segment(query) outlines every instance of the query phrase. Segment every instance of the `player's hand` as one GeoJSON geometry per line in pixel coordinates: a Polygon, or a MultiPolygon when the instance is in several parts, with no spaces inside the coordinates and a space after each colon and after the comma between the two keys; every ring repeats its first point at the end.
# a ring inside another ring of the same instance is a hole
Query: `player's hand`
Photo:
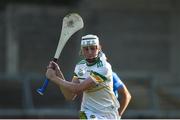
{"type": "Polygon", "coordinates": [[[60,77],[62,73],[59,66],[56,62],[52,61],[51,62],[51,63],[53,67],[53,68],[56,72],[56,75],[60,77]]]}
{"type": "Polygon", "coordinates": [[[51,61],[48,66],[47,69],[46,73],[46,77],[51,80],[53,80],[56,76],[57,78],[56,71],[54,70],[54,66],[52,62],[53,61],[51,61]]]}

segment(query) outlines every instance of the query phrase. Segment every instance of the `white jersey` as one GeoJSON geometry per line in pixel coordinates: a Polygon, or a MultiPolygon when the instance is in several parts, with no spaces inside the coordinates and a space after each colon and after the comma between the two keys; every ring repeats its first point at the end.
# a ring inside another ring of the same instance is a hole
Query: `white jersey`
{"type": "Polygon", "coordinates": [[[94,64],[90,65],[84,60],[81,61],[76,65],[74,73],[75,73],[75,77],[78,77],[79,81],[81,82],[85,80],[87,79],[85,78],[91,77],[94,81],[96,84],[96,86],[87,90],[83,92],[83,97],[81,105],[81,111],[85,111],[87,110],[98,113],[99,114],[105,114],[110,112],[119,108],[119,103],[113,92],[113,85],[112,72],[111,65],[104,59],[102,59],[98,58],[94,64]]]}

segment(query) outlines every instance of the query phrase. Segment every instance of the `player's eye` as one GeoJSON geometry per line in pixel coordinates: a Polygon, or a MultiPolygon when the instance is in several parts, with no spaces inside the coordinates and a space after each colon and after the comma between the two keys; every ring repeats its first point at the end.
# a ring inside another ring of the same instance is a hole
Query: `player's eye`
{"type": "Polygon", "coordinates": [[[82,48],[86,51],[88,51],[90,49],[87,47],[82,48]]]}
{"type": "Polygon", "coordinates": [[[92,50],[90,51],[95,51],[97,48],[97,46],[89,46],[88,47],[84,47],[82,48],[86,51],[92,50]]]}
{"type": "Polygon", "coordinates": [[[96,50],[98,48],[95,46],[91,46],[90,49],[92,50],[96,50]]]}

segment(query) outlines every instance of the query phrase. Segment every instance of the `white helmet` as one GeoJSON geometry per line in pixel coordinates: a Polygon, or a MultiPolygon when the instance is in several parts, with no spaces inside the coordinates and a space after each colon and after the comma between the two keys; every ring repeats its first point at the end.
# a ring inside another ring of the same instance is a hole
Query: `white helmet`
{"type": "Polygon", "coordinates": [[[99,39],[96,35],[88,34],[90,35],[86,35],[81,38],[81,47],[92,46],[97,45],[98,47],[99,43],[99,39]]]}

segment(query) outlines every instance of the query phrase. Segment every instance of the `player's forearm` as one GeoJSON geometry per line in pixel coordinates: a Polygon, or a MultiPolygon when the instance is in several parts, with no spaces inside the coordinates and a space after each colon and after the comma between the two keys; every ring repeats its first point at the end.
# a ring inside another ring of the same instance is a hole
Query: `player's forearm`
{"type": "Polygon", "coordinates": [[[73,93],[64,87],[65,86],[59,85],[59,87],[64,96],[66,100],[71,101],[75,99],[76,95],[76,94],[73,93]]]}
{"type": "MultiPolygon", "coordinates": [[[[58,78],[57,71],[53,70],[52,68],[48,68],[46,73],[46,77],[50,80],[57,85],[58,85],[58,86],[61,90],[61,91],[67,100],[72,100],[72,97],[73,99],[75,95],[73,94],[74,93],[69,90],[64,86],[60,84],[59,85],[60,81],[62,81],[67,82],[65,80],[59,77],[58,78]]],[[[58,74],[60,72],[59,70],[58,74]]]]}
{"type": "Polygon", "coordinates": [[[71,93],[78,94],[83,91],[82,90],[81,88],[83,87],[80,87],[80,84],[75,83],[67,81],[61,78],[57,77],[52,79],[55,79],[52,81],[56,81],[55,82],[63,91],[67,92],[67,91],[71,93]]]}
{"type": "Polygon", "coordinates": [[[57,76],[65,80],[65,78],[61,70],[59,70],[57,74],[57,76]]]}
{"type": "Polygon", "coordinates": [[[62,79],[63,78],[55,77],[53,81],[56,81],[56,84],[63,87],[64,88],[68,91],[70,91],[70,92],[75,94],[79,94],[88,89],[95,86],[96,85],[94,81],[90,78],[88,78],[84,81],[81,83],[76,83],[67,81],[62,79]]]}
{"type": "MultiPolygon", "coordinates": [[[[66,100],[71,101],[75,99],[76,95],[76,94],[73,93],[64,87],[65,86],[59,85],[59,87],[64,96],[66,100]]],[[[62,72],[60,71],[62,70],[59,70],[57,76],[62,79],[65,80],[65,78],[62,72]]]]}
{"type": "Polygon", "coordinates": [[[122,95],[122,97],[120,101],[119,115],[122,116],[122,115],[126,109],[131,99],[131,95],[129,93],[127,94],[122,95]]]}

